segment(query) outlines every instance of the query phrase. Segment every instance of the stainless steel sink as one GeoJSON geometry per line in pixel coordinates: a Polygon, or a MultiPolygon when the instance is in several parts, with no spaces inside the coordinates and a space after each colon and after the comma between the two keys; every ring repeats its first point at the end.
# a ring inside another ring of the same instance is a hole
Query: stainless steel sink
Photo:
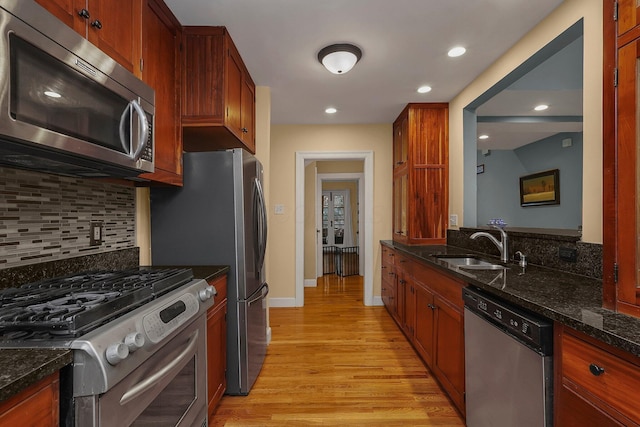
{"type": "Polygon", "coordinates": [[[487,261],[482,260],[472,256],[454,256],[449,255],[445,256],[435,256],[436,258],[449,264],[450,267],[454,267],[467,269],[484,270],[496,270],[509,268],[503,265],[499,264],[495,264],[487,261]]]}

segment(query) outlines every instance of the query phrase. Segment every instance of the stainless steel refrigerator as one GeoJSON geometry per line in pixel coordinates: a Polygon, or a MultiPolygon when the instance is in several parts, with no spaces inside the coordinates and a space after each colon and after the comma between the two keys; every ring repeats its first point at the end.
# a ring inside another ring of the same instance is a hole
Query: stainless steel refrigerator
{"type": "Polygon", "coordinates": [[[268,286],[265,281],[264,264],[267,231],[266,210],[263,193],[263,167],[253,155],[241,149],[222,151],[184,153],[184,188],[152,188],[151,193],[151,227],[152,261],[153,265],[229,265],[228,287],[227,342],[227,394],[248,395],[262,367],[267,347],[267,302],[268,286]]]}

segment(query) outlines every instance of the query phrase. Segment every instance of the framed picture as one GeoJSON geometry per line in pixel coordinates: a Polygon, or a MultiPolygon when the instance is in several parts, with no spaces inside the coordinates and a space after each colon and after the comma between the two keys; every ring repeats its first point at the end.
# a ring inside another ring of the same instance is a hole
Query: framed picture
{"type": "Polygon", "coordinates": [[[484,164],[479,164],[481,165],[477,165],[477,174],[485,173],[484,172],[484,164]]]}
{"type": "Polygon", "coordinates": [[[559,169],[554,169],[520,177],[520,200],[521,206],[530,206],[560,204],[560,198],[559,169]]]}

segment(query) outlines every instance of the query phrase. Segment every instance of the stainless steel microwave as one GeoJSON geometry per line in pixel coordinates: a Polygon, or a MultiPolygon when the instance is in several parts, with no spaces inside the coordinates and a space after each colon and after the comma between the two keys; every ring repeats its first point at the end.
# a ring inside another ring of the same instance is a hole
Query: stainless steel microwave
{"type": "Polygon", "coordinates": [[[0,165],[10,166],[67,175],[91,177],[132,177],[154,170],[154,135],[153,130],[155,93],[151,88],[32,0],[0,0],[0,165]]]}

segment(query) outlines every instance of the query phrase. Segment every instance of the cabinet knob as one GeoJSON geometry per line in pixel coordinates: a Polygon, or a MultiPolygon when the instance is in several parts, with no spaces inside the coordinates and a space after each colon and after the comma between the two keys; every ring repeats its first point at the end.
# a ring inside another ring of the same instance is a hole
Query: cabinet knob
{"type": "Polygon", "coordinates": [[[99,30],[102,29],[102,23],[98,20],[96,19],[91,23],[92,27],[93,27],[99,30]]]}
{"type": "Polygon", "coordinates": [[[248,129],[245,127],[244,127],[240,130],[244,133],[248,133],[248,129]]]}
{"type": "Polygon", "coordinates": [[[89,14],[88,10],[87,10],[83,8],[79,12],[78,10],[78,15],[83,18],[85,19],[89,19],[90,18],[90,14],[89,14]]]}
{"type": "Polygon", "coordinates": [[[589,369],[591,373],[595,376],[599,376],[603,374],[605,371],[605,369],[595,364],[590,364],[589,369]]]}
{"type": "Polygon", "coordinates": [[[434,305],[430,303],[426,305],[428,306],[427,307],[433,310],[437,309],[436,308],[435,305],[434,305]]]}

